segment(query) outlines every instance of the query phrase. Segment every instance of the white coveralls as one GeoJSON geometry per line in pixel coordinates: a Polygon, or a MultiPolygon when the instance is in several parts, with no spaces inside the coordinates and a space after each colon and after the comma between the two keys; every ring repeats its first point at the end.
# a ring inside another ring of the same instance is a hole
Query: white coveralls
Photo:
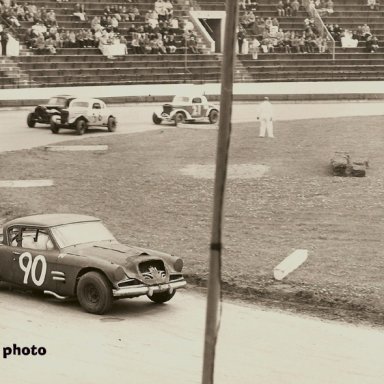
{"type": "Polygon", "coordinates": [[[260,104],[259,109],[259,116],[258,114],[260,121],[260,137],[264,137],[267,132],[267,136],[272,138],[274,137],[273,130],[273,113],[272,106],[269,100],[265,100],[260,104]]]}

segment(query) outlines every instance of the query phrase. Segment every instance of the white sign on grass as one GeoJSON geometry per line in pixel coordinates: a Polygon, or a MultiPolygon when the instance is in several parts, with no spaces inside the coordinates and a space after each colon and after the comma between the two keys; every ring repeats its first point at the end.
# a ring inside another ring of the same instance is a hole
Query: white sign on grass
{"type": "Polygon", "coordinates": [[[275,280],[281,280],[305,262],[308,256],[308,251],[304,249],[297,249],[283,260],[283,261],[274,268],[273,272],[275,280]]]}

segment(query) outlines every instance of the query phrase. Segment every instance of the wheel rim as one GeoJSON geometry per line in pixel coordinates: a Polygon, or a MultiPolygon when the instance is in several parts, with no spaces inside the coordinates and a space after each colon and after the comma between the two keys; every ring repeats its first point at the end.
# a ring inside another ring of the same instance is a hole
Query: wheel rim
{"type": "Polygon", "coordinates": [[[98,289],[92,284],[87,284],[84,288],[84,295],[87,301],[93,304],[97,304],[100,300],[100,293],[98,289]]]}
{"type": "Polygon", "coordinates": [[[211,112],[211,121],[212,123],[216,123],[218,119],[218,114],[215,110],[215,112],[211,112]]]}
{"type": "Polygon", "coordinates": [[[184,116],[182,114],[178,114],[176,117],[177,124],[178,123],[183,123],[184,121],[184,116]]]}

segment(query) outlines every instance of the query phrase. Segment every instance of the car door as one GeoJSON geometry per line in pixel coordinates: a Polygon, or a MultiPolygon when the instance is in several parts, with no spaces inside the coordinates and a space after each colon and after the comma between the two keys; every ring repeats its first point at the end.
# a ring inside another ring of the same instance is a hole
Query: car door
{"type": "Polygon", "coordinates": [[[91,108],[90,112],[89,125],[94,125],[94,126],[98,125],[102,125],[103,116],[102,113],[102,107],[100,102],[92,102],[91,108]]]}
{"type": "Polygon", "coordinates": [[[106,125],[108,121],[108,117],[111,115],[111,111],[110,110],[106,105],[104,102],[100,102],[100,107],[101,105],[100,112],[101,117],[100,122],[100,124],[105,125],[106,125]]]}
{"type": "Polygon", "coordinates": [[[34,227],[13,226],[8,229],[8,238],[11,244],[2,246],[2,255],[7,264],[6,281],[32,288],[42,290],[50,290],[55,291],[57,283],[55,271],[58,263],[59,251],[55,246],[48,230],[44,228],[34,227]]]}
{"type": "Polygon", "coordinates": [[[202,113],[203,106],[201,97],[196,97],[192,99],[192,111],[191,116],[195,118],[199,118],[203,116],[202,113]]]}

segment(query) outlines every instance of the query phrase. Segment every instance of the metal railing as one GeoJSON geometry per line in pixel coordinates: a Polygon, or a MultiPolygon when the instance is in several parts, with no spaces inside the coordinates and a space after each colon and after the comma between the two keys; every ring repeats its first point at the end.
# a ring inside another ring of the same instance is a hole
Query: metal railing
{"type": "Polygon", "coordinates": [[[323,21],[316,8],[315,7],[310,5],[310,0],[304,0],[303,4],[309,16],[314,19],[315,26],[318,33],[319,33],[321,37],[326,39],[327,43],[327,47],[328,47],[332,55],[332,59],[334,62],[335,58],[335,50],[336,44],[334,39],[325,25],[323,21]]]}

